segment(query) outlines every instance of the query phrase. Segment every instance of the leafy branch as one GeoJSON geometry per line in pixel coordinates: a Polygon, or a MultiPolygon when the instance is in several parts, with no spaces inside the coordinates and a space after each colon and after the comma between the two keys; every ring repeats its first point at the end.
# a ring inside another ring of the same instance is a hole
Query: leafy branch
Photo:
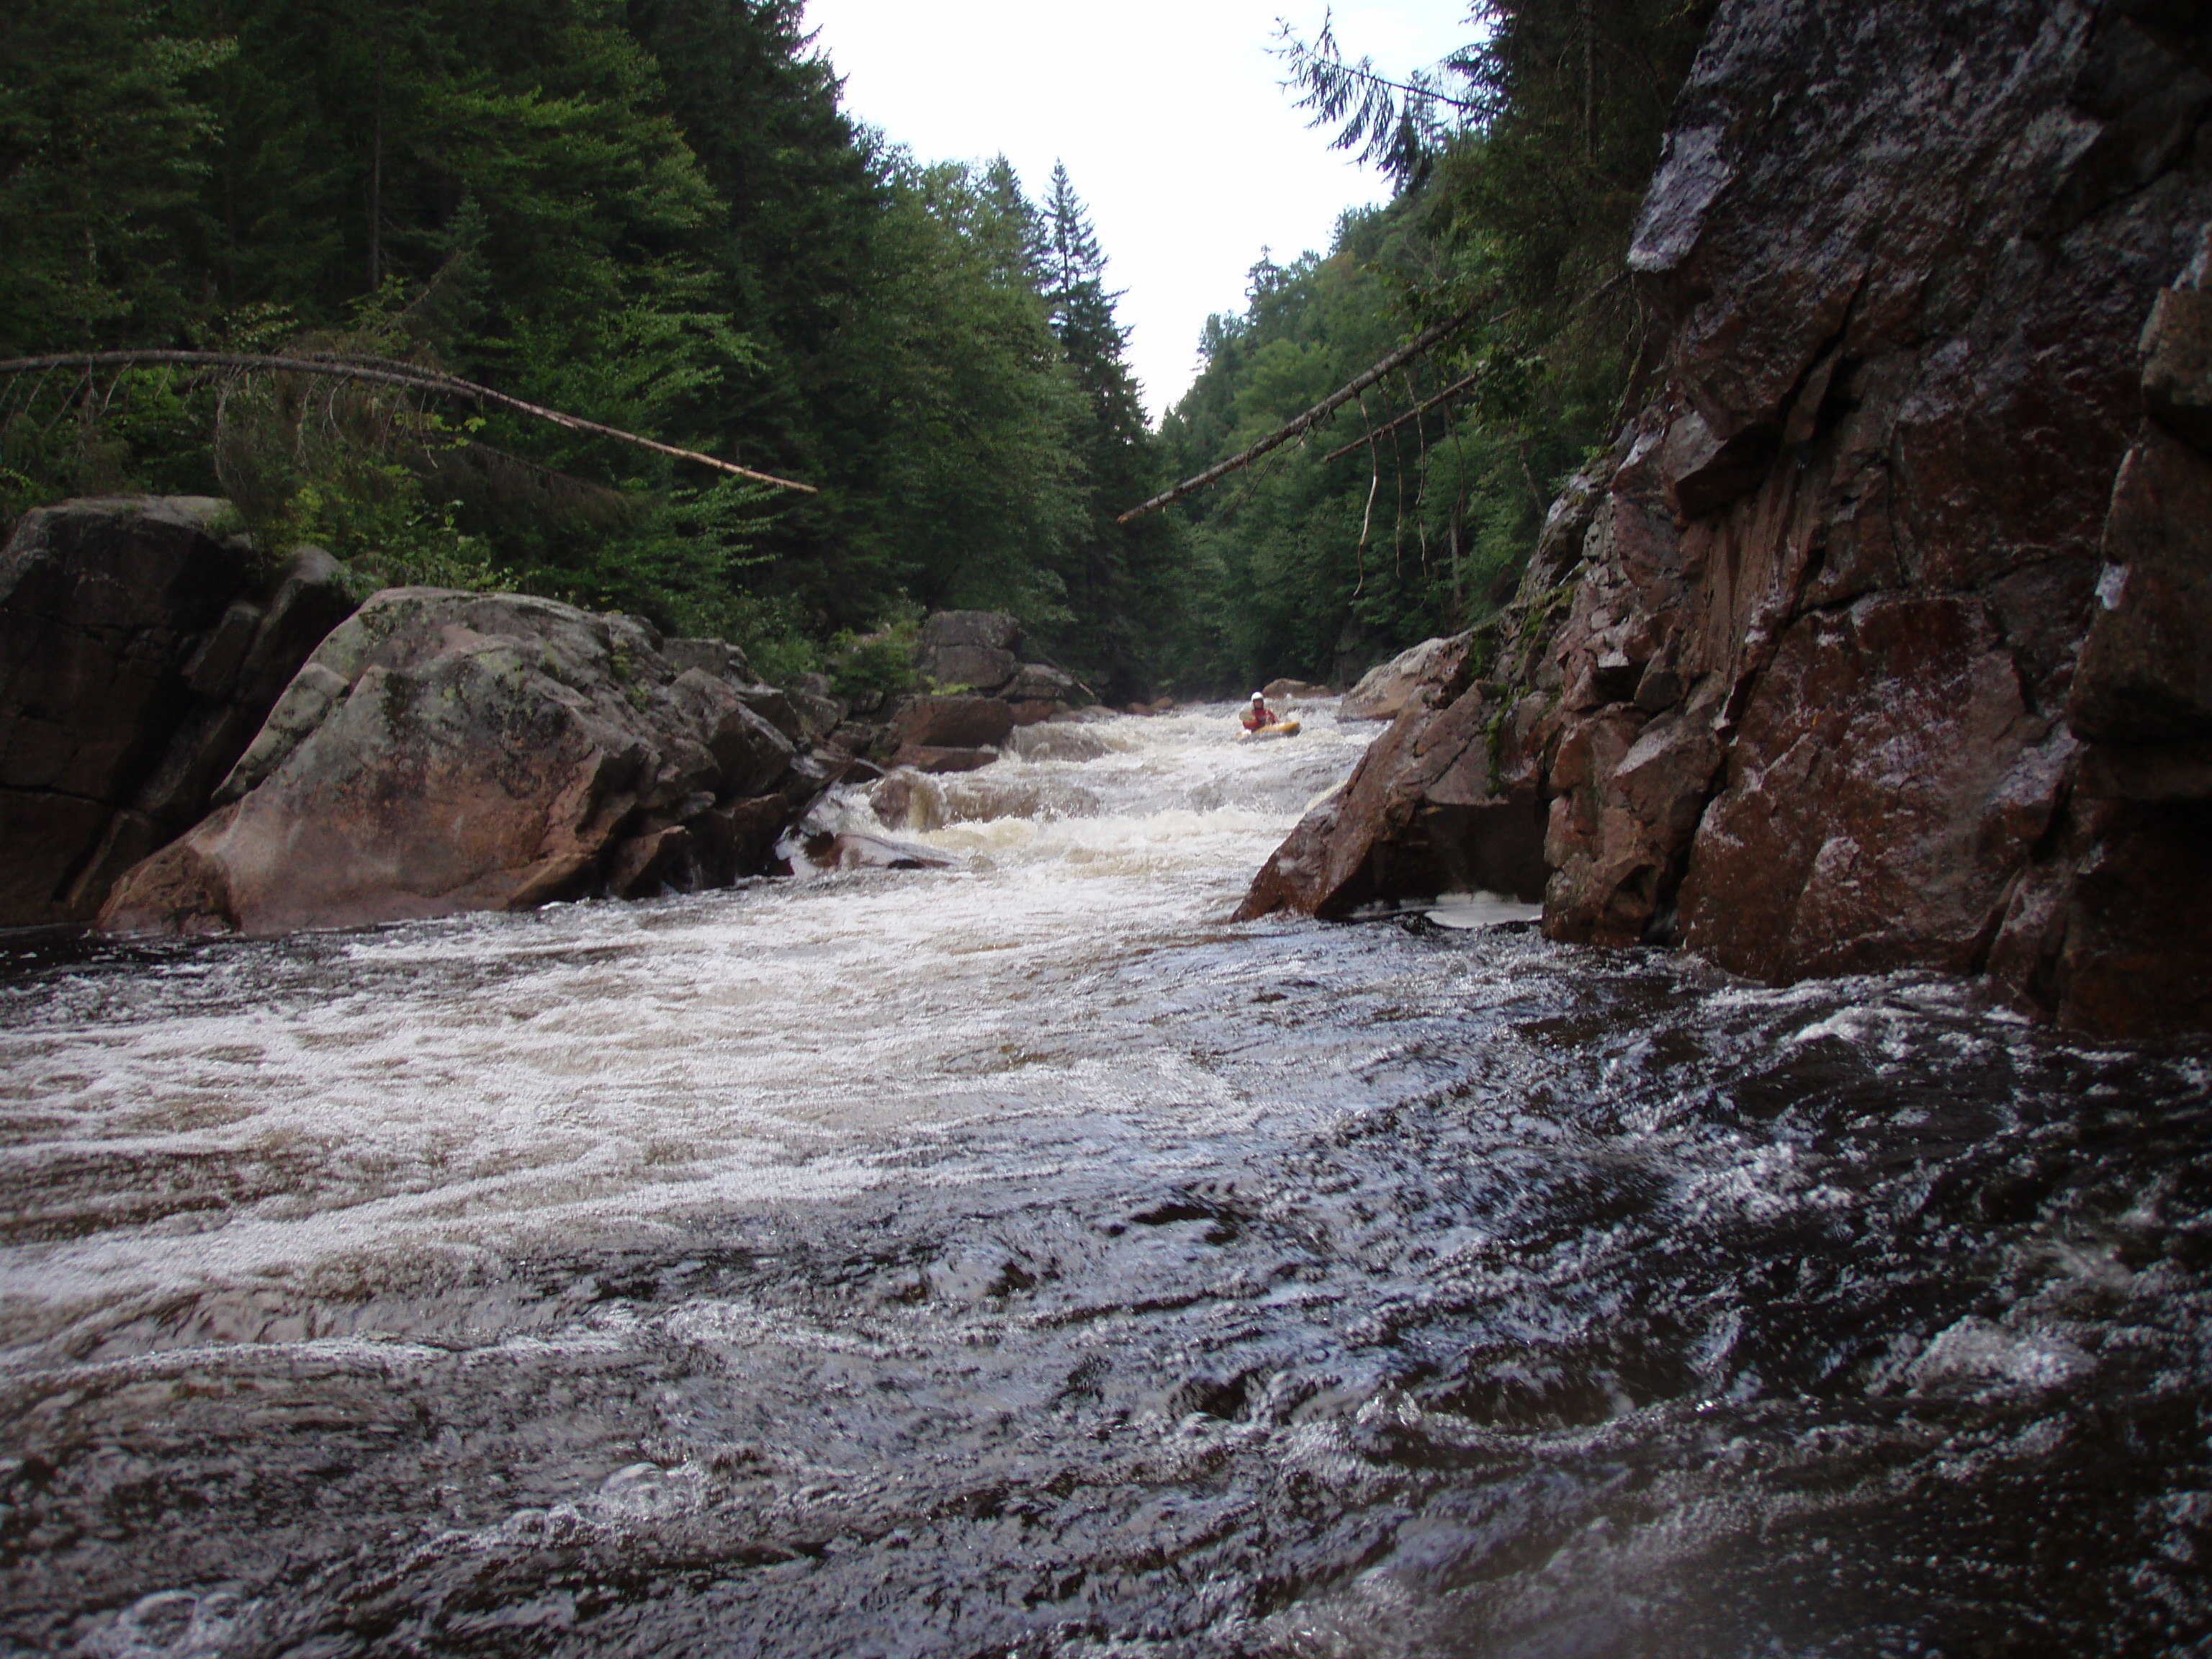
{"type": "MultiPolygon", "coordinates": [[[[1436,74],[1417,69],[1402,80],[1381,73],[1369,57],[1346,63],[1334,32],[1333,15],[1327,14],[1313,42],[1304,41],[1287,24],[1279,24],[1275,54],[1285,60],[1290,76],[1285,85],[1299,90],[1295,106],[1310,112],[1310,125],[1336,125],[1332,148],[1356,151],[1360,162],[1376,166],[1401,185],[1425,175],[1448,128],[1438,111],[1449,111],[1461,124],[1480,118],[1491,100],[1451,96],[1436,74]]],[[[1462,55],[1446,59],[1443,67],[1467,75],[1471,66],[1462,55]]]]}

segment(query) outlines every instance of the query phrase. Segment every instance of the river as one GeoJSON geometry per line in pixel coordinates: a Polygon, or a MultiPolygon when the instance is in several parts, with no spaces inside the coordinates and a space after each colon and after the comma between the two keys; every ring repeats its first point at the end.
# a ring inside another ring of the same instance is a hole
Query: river
{"type": "Polygon", "coordinates": [[[129,1656],[422,1655],[1741,1656],[2212,1652],[2212,1067],[2201,1054],[2094,1048],[2038,1030],[1946,980],[1905,974],[1770,990],[1665,954],[1564,948],[1481,902],[1349,925],[1223,922],[1265,854],[1374,732],[1314,712],[1300,738],[1247,746],[1225,707],[1036,728],[1018,759],[923,787],[896,833],[955,859],[951,869],[837,871],[708,894],[253,942],[0,940],[0,1650],[129,1656]]]}

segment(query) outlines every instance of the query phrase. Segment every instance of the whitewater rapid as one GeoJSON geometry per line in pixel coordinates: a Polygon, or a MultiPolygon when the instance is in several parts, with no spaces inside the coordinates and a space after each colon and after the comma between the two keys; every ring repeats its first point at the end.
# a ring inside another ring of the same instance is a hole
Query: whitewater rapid
{"type": "Polygon", "coordinates": [[[1243,745],[1221,706],[1035,727],[986,772],[841,795],[821,824],[914,842],[947,868],[836,870],[704,894],[250,942],[0,941],[0,1643],[84,1655],[612,1654],[1198,1655],[2181,1651],[2209,1640],[2212,1073],[2201,1054],[2092,1048],[2035,1030],[1959,984],[1912,974],[1768,989],[1656,952],[1594,953],[1544,942],[1519,908],[1477,895],[1362,925],[1224,921],[1260,862],[1372,737],[1314,707],[1298,738],[1243,745]]]}

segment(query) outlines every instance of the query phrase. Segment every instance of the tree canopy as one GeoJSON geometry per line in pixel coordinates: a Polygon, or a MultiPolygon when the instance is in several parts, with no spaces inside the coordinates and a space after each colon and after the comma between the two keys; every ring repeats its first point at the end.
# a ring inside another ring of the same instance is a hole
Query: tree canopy
{"type": "Polygon", "coordinates": [[[1116,659],[1129,547],[1158,538],[1098,531],[1099,514],[1149,479],[1150,449],[1097,248],[1064,173],[1048,216],[1007,167],[922,164],[846,118],[833,69],[811,49],[796,0],[27,0],[0,25],[0,356],[136,348],[337,352],[469,379],[516,398],[818,487],[816,496],[782,495],[492,408],[472,413],[360,385],[342,391],[171,368],[25,377],[0,389],[0,514],[69,493],[130,487],[228,493],[258,530],[328,541],[369,576],[510,584],[796,647],[913,607],[966,603],[1014,608],[1088,670],[1134,681],[1147,667],[1116,659]],[[1044,236],[1080,226],[1079,240],[1048,262],[1044,236]]]}
{"type": "Polygon", "coordinates": [[[806,665],[830,638],[947,605],[1015,610],[1039,647],[1111,695],[1213,688],[1277,672],[1341,674],[1426,634],[1478,619],[1510,582],[1553,485],[1609,429],[1639,343],[1632,293],[1616,279],[1637,197],[1711,0],[1483,0],[1468,11],[1468,46],[1432,70],[1392,77],[1323,34],[1282,46],[1306,107],[1396,182],[1389,206],[1346,216],[1329,252],[1254,266],[1244,309],[1206,325],[1203,374],[1158,433],[1147,429],[1104,250],[1065,167],[1033,198],[1009,164],[927,162],[853,123],[791,0],[27,0],[0,16],[0,357],[137,349],[223,351],[235,362],[311,352],[490,386],[507,397],[816,488],[782,492],[495,403],[453,403],[388,381],[97,363],[0,379],[0,518],[64,495],[130,488],[227,494],[264,538],[322,540],[367,580],[516,586],[738,638],[786,670],[806,665]],[[1446,345],[1376,380],[1328,423],[1172,511],[1123,523],[1127,509],[1263,436],[1421,331],[1465,316],[1446,345]]]}
{"type": "Polygon", "coordinates": [[[1215,591],[1206,656],[1243,671],[1339,678],[1414,639],[1480,623],[1510,595],[1551,500],[1568,473],[1613,436],[1645,337],[1623,257],[1673,96],[1704,33],[1712,0],[1483,0],[1468,9],[1468,44],[1431,70],[1393,76],[1347,52],[1329,26],[1309,41],[1286,33],[1279,47],[1301,103],[1340,144],[1385,171],[1399,186],[1388,206],[1345,216],[1328,254],[1253,267],[1243,313],[1211,319],[1202,343],[1204,372],[1167,420],[1163,435],[1173,473],[1186,477],[1255,443],[1425,330],[1449,325],[1444,343],[1376,383],[1331,421],[1188,501],[1194,584],[1215,591]]]}

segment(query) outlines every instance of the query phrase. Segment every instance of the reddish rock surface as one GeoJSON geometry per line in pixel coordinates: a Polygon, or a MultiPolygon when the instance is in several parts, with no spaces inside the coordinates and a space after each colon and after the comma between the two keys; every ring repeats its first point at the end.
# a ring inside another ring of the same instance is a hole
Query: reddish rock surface
{"type": "Polygon", "coordinates": [[[826,780],[746,698],[759,689],[696,665],[678,671],[645,623],[523,596],[407,587],[379,593],[326,640],[299,672],[219,793],[229,804],[123,878],[100,919],[119,931],[243,932],[258,935],[527,905],[600,893],[626,896],[720,884],[766,866],[777,838],[826,780]]]}
{"type": "Polygon", "coordinates": [[[1530,776],[1515,765],[1518,748],[1493,741],[1497,714],[1482,686],[1468,684],[1462,673],[1429,681],[1364,756],[1343,788],[1301,823],[1265,866],[1237,915],[1243,920],[1286,908],[1339,918],[1376,899],[1480,889],[1536,899],[1543,885],[1543,809],[1530,776]]]}
{"type": "MultiPolygon", "coordinates": [[[[1425,682],[1455,672],[1458,659],[1465,654],[1465,635],[1429,639],[1364,674],[1339,702],[1339,719],[1393,720],[1410,703],[1425,682]]],[[[1271,697],[1280,695],[1271,686],[1264,693],[1271,697]]],[[[1293,684],[1276,681],[1275,686],[1293,684]]]]}
{"type": "Polygon", "coordinates": [[[900,704],[890,722],[890,740],[899,750],[925,747],[971,749],[1003,745],[1014,724],[1010,705],[997,698],[959,696],[912,696],[900,704]]]}
{"type": "Polygon", "coordinates": [[[0,559],[0,926],[76,922],[93,917],[122,872],[193,824],[303,659],[353,609],[337,563],[319,550],[302,549],[270,568],[225,527],[228,505],[208,498],[130,498],[76,501],[25,514],[0,559]]]}
{"type": "Polygon", "coordinates": [[[1990,975],[2005,995],[2084,1030],[2139,1038],[2212,1026],[2212,279],[2205,225],[2212,210],[2212,60],[2190,7],[1909,0],[1873,14],[1802,0],[1729,0],[1684,88],[1629,259],[1668,337],[1645,405],[1611,457],[1562,498],[1515,605],[1472,653],[1487,690],[1440,665],[1338,800],[1299,830],[1255,884],[1246,914],[1285,906],[1333,915],[1357,892],[1394,897],[1518,845],[1518,820],[1449,819],[1444,737],[1474,723],[1461,701],[1503,709],[1490,773],[1545,812],[1546,931],[1562,939],[1682,942],[1730,969],[1767,979],[1911,966],[1990,975]]]}

